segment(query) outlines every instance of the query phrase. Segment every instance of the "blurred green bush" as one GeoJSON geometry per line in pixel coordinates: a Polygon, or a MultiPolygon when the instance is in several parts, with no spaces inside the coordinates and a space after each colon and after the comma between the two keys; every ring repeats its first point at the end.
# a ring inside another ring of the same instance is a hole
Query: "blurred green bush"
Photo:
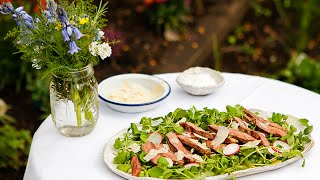
{"type": "Polygon", "coordinates": [[[19,130],[14,127],[14,119],[6,114],[6,113],[9,108],[5,102],[0,98],[0,168],[12,168],[17,170],[25,166],[27,162],[27,159],[32,138],[29,130],[19,130]]]}

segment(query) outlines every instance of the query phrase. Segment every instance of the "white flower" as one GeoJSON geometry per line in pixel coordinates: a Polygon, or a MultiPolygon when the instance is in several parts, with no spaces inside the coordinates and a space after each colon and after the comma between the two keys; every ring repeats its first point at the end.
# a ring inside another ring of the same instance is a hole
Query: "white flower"
{"type": "Polygon", "coordinates": [[[33,59],[32,62],[32,67],[39,70],[39,69],[43,68],[38,64],[39,60],[35,59],[33,59]]]}
{"type": "Polygon", "coordinates": [[[89,49],[90,53],[94,56],[97,56],[98,52],[98,42],[94,41],[96,42],[92,42],[90,46],[89,44],[89,49]]]}
{"type": "Polygon", "coordinates": [[[111,56],[112,52],[112,50],[109,44],[104,42],[105,43],[99,44],[97,43],[99,42],[92,42],[90,46],[89,44],[89,50],[92,55],[95,56],[99,55],[103,60],[106,58],[111,56]]]}
{"type": "Polygon", "coordinates": [[[98,53],[102,60],[103,59],[104,59],[111,56],[112,52],[112,50],[109,44],[104,42],[105,43],[100,44],[98,47],[98,53]]]}

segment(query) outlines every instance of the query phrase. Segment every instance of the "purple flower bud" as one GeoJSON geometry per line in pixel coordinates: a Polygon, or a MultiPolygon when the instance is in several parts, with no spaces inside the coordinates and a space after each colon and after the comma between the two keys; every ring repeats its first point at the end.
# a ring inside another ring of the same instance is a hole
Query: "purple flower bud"
{"type": "Polygon", "coordinates": [[[39,18],[35,18],[35,22],[38,23],[40,22],[40,19],[39,18]]]}
{"type": "Polygon", "coordinates": [[[79,40],[82,36],[83,38],[83,35],[79,30],[78,28],[74,27],[73,26],[73,31],[76,39],[79,40]]]}
{"type": "Polygon", "coordinates": [[[63,8],[62,7],[58,7],[58,15],[61,21],[65,23],[67,20],[67,15],[63,8]]]}
{"type": "Polygon", "coordinates": [[[33,23],[29,21],[25,21],[25,25],[29,28],[33,29],[34,27],[33,23]]]}
{"type": "Polygon", "coordinates": [[[2,5],[0,5],[0,13],[3,14],[8,14],[12,13],[4,4],[2,5]]]}
{"type": "Polygon", "coordinates": [[[49,10],[49,11],[52,15],[56,15],[57,4],[53,1],[55,0],[48,0],[47,3],[47,7],[49,10]]]}
{"type": "Polygon", "coordinates": [[[17,15],[15,14],[13,14],[12,17],[15,21],[18,26],[21,26],[21,23],[18,19],[17,15]]]}
{"type": "Polygon", "coordinates": [[[51,13],[49,11],[45,10],[44,13],[46,17],[48,20],[52,18],[53,17],[51,13]]]}
{"type": "Polygon", "coordinates": [[[67,26],[66,30],[70,38],[72,35],[72,28],[69,26],[67,26]]]}
{"type": "Polygon", "coordinates": [[[65,42],[68,41],[70,41],[70,38],[65,27],[64,29],[63,27],[62,31],[62,35],[65,42]]]}
{"type": "Polygon", "coordinates": [[[16,14],[17,13],[20,13],[24,8],[25,7],[21,6],[15,9],[16,14]]]}
{"type": "Polygon", "coordinates": [[[4,6],[8,8],[11,12],[14,12],[14,8],[13,5],[9,2],[5,3],[3,3],[4,6]]]}
{"type": "Polygon", "coordinates": [[[73,55],[73,54],[78,52],[78,51],[82,49],[78,47],[77,47],[76,43],[74,41],[70,41],[69,48],[71,49],[67,52],[69,53],[73,55]]]}
{"type": "Polygon", "coordinates": [[[20,14],[23,20],[33,22],[33,18],[28,14],[24,11],[21,11],[20,14]]]}

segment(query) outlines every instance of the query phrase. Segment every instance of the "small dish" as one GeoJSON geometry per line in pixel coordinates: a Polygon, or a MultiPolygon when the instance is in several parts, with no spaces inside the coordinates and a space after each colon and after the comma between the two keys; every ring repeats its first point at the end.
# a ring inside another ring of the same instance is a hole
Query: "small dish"
{"type": "Polygon", "coordinates": [[[147,111],[152,109],[156,107],[170,94],[171,90],[170,86],[167,82],[160,78],[151,75],[141,74],[135,74],[124,74],[113,76],[102,81],[99,84],[98,90],[99,98],[104,102],[111,108],[117,111],[129,113],[137,113],[147,111]]]}
{"type": "Polygon", "coordinates": [[[212,93],[222,86],[223,86],[225,82],[224,78],[220,72],[209,68],[203,67],[193,67],[184,71],[178,76],[176,80],[179,85],[187,92],[193,95],[207,95],[212,93]]]}

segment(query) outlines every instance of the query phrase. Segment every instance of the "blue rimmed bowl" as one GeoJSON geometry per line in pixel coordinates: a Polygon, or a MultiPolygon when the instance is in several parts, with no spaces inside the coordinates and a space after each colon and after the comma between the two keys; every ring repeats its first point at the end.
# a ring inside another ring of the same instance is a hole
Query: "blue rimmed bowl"
{"type": "Polygon", "coordinates": [[[129,113],[136,113],[148,111],[158,106],[164,99],[168,97],[171,91],[171,87],[167,82],[160,78],[150,75],[129,73],[131,74],[123,74],[110,77],[106,79],[99,83],[98,90],[99,98],[111,108],[117,111],[129,113]]]}

